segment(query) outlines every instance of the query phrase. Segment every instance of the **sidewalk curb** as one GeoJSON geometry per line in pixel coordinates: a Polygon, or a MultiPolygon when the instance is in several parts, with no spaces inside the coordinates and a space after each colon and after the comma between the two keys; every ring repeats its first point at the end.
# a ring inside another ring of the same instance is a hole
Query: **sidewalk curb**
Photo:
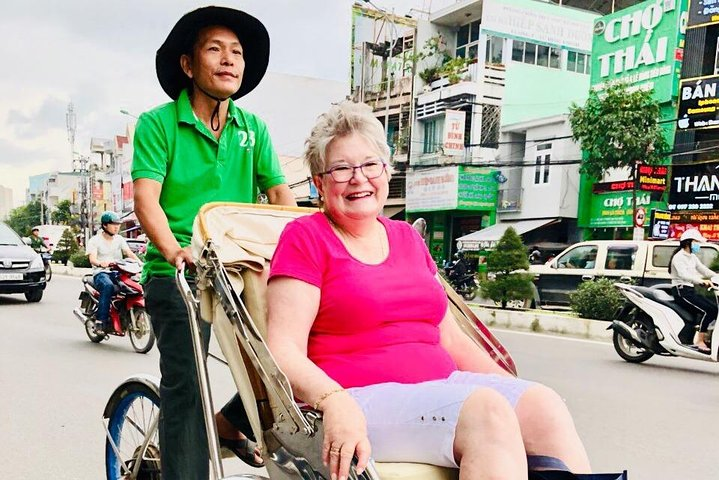
{"type": "Polygon", "coordinates": [[[491,308],[476,306],[471,306],[472,311],[489,327],[498,327],[507,329],[574,337],[608,342],[612,342],[613,330],[606,330],[611,322],[586,319],[547,311],[533,310],[528,311],[491,308]]]}
{"type": "Polygon", "coordinates": [[[92,274],[92,268],[83,268],[75,267],[71,265],[67,265],[57,264],[53,263],[51,266],[53,274],[57,274],[70,276],[77,277],[81,277],[88,274],[92,274]]]}

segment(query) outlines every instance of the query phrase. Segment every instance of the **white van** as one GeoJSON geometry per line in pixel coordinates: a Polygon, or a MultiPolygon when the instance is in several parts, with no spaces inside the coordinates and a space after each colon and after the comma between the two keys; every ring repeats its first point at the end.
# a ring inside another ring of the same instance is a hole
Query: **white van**
{"type": "MultiPolygon", "coordinates": [[[[633,281],[640,286],[651,286],[661,283],[667,283],[671,280],[668,268],[669,261],[674,251],[679,246],[679,241],[640,241],[618,240],[597,240],[577,243],[569,247],[543,265],[531,265],[529,271],[534,274],[535,296],[533,303],[537,306],[544,305],[569,305],[569,293],[576,290],[581,283],[603,277],[621,281],[633,281]]],[[[698,256],[705,265],[710,266],[719,254],[719,246],[708,243],[701,245],[698,256]]]]}

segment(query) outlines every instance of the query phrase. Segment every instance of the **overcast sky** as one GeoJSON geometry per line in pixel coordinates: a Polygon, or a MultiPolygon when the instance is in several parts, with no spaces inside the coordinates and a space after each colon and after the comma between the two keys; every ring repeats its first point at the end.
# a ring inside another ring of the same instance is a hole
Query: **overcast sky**
{"type": "MultiPolygon", "coordinates": [[[[56,170],[67,171],[71,169],[71,157],[65,121],[68,102],[73,101],[77,118],[76,151],[88,155],[91,137],[111,138],[117,134],[124,134],[127,122],[133,120],[119,112],[122,108],[136,115],[169,100],[159,86],[155,75],[154,54],[177,20],[185,13],[207,4],[188,0],[125,0],[121,2],[105,0],[90,2],[83,0],[5,0],[0,7],[0,55],[3,73],[0,77],[0,185],[14,189],[15,207],[24,199],[28,176],[56,170]]],[[[242,9],[260,18],[269,30],[272,43],[272,52],[269,69],[275,72],[347,82],[350,38],[343,38],[352,0],[237,0],[210,3],[242,9]],[[345,62],[330,65],[318,59],[347,58],[345,62]]],[[[376,5],[399,14],[408,13],[410,8],[442,8],[456,0],[376,0],[376,5]]]]}

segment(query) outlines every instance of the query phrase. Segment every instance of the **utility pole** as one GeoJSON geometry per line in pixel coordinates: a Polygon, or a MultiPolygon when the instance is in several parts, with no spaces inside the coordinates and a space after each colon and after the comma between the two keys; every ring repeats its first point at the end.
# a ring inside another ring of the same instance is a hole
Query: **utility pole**
{"type": "Polygon", "coordinates": [[[68,109],[66,115],[66,125],[68,137],[68,140],[70,144],[71,162],[71,166],[74,162],[75,158],[74,144],[75,145],[76,120],[76,116],[74,112],[74,107],[72,101],[68,105],[68,109]]]}

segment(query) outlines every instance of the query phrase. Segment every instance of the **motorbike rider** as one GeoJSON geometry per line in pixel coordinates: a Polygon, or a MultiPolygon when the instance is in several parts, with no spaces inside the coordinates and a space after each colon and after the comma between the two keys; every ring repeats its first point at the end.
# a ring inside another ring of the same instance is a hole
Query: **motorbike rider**
{"type": "Polygon", "coordinates": [[[44,238],[40,235],[40,231],[38,227],[34,227],[31,232],[32,234],[30,238],[31,243],[30,247],[38,253],[43,253],[49,251],[49,247],[44,238]]]}
{"type": "Polygon", "coordinates": [[[86,252],[90,263],[93,267],[93,282],[100,295],[96,317],[95,328],[97,332],[104,332],[108,327],[110,303],[117,280],[117,272],[107,270],[111,263],[122,260],[125,256],[139,261],[138,257],[131,251],[125,239],[118,234],[121,222],[119,217],[115,212],[107,211],[101,215],[101,230],[88,241],[86,252]]]}
{"type": "Polygon", "coordinates": [[[693,347],[704,353],[710,352],[706,343],[706,333],[711,322],[717,318],[717,307],[715,303],[696,292],[695,285],[710,287],[712,283],[707,279],[717,274],[703,264],[696,255],[700,250],[700,243],[705,242],[704,238],[697,229],[688,229],[680,236],[680,244],[673,254],[671,258],[668,270],[672,278],[672,291],[676,302],[690,311],[698,314],[700,318],[699,329],[693,340],[693,347]]]}

